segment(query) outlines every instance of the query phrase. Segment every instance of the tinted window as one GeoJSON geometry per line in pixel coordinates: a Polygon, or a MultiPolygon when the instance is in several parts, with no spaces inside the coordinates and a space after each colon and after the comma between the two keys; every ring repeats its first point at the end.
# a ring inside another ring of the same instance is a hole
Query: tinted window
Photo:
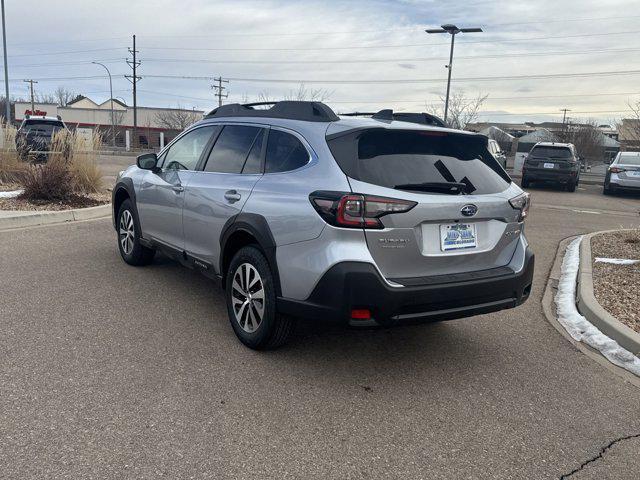
{"type": "Polygon", "coordinates": [[[194,129],[177,140],[169,149],[165,156],[163,165],[165,169],[186,170],[194,170],[202,153],[213,133],[217,127],[212,126],[210,127],[203,127],[194,129]]]}
{"type": "Polygon", "coordinates": [[[209,156],[204,170],[208,172],[229,173],[241,173],[246,160],[255,141],[262,129],[258,127],[235,125],[225,126],[217,140],[209,156]]]}
{"type": "Polygon", "coordinates": [[[537,157],[560,158],[571,158],[572,154],[570,149],[566,147],[540,146],[532,148],[531,155],[537,157]]]}
{"type": "Polygon", "coordinates": [[[39,133],[47,134],[51,134],[59,130],[64,128],[64,124],[60,121],[36,120],[27,120],[22,127],[25,132],[40,134],[39,133]]]}
{"type": "Polygon", "coordinates": [[[296,137],[288,133],[272,129],[269,133],[267,146],[265,172],[270,173],[289,171],[299,168],[305,165],[309,162],[309,154],[306,149],[296,137]]]}
{"type": "Polygon", "coordinates": [[[245,162],[242,172],[244,174],[252,174],[261,173],[261,160],[262,150],[266,133],[266,129],[261,129],[261,130],[254,142],[250,152],[245,162]]]}
{"type": "Polygon", "coordinates": [[[440,183],[446,182],[467,183],[467,192],[477,194],[498,193],[509,187],[510,179],[488,150],[487,139],[480,136],[453,133],[411,130],[366,129],[327,140],[334,157],[342,169],[348,176],[361,181],[390,188],[401,185],[434,182],[440,183]]]}

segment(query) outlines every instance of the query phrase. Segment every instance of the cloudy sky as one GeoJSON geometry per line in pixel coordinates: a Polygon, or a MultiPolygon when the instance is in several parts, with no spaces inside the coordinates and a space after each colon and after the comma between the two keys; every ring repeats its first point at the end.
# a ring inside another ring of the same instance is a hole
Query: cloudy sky
{"type": "Polygon", "coordinates": [[[426,104],[438,104],[445,90],[450,36],[425,34],[423,29],[447,23],[483,27],[484,33],[460,34],[456,39],[452,89],[471,97],[488,94],[481,118],[502,121],[561,119],[560,108],[570,108],[569,116],[607,121],[623,116],[629,100],[640,100],[640,0],[531,0],[527,1],[477,0],[363,0],[341,1],[141,0],[79,1],[5,0],[11,96],[28,97],[26,78],[37,79],[36,92],[47,93],[61,86],[100,101],[108,99],[108,82],[103,69],[90,61],[103,61],[113,73],[115,96],[131,103],[131,86],[123,76],[131,72],[125,61],[132,34],[136,34],[140,60],[139,105],[195,107],[206,111],[216,106],[208,77],[228,77],[229,101],[256,101],[261,93],[276,99],[298,89],[302,82],[308,90],[321,89],[328,97],[326,102],[339,112],[386,109],[423,112],[426,104]]]}

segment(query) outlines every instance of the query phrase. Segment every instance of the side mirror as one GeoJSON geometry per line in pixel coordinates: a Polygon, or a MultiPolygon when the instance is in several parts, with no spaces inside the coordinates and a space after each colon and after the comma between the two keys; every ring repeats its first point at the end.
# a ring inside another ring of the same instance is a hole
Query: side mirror
{"type": "Polygon", "coordinates": [[[141,169],[154,171],[154,173],[158,169],[157,165],[158,159],[156,153],[150,153],[144,154],[138,156],[136,160],[136,165],[141,169]]]}

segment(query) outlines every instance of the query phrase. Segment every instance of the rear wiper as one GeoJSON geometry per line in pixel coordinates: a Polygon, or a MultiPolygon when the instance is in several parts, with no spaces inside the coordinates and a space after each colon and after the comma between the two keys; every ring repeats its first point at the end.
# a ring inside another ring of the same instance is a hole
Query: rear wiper
{"type": "Polygon", "coordinates": [[[464,183],[452,182],[425,182],[423,183],[415,183],[395,185],[393,188],[403,190],[413,190],[418,191],[440,193],[456,195],[464,193],[468,186],[464,183]]]}

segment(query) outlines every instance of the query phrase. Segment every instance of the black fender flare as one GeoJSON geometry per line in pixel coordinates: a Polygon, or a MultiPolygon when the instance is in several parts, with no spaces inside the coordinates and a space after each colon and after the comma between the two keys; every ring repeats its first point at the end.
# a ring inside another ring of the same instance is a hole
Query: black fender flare
{"type": "Polygon", "coordinates": [[[140,233],[141,231],[141,237],[143,236],[139,220],[139,216],[137,208],[136,195],[133,180],[127,176],[123,178],[119,179],[113,188],[112,193],[112,216],[114,229],[117,229],[117,217],[118,213],[116,210],[116,198],[119,192],[123,190],[126,192],[132,204],[135,214],[134,216],[135,226],[140,233]]]}
{"type": "Polygon", "coordinates": [[[224,266],[228,259],[225,253],[227,249],[229,240],[233,234],[239,231],[243,231],[254,237],[264,253],[270,266],[274,279],[274,284],[276,292],[276,296],[281,296],[281,292],[280,279],[276,257],[276,244],[267,221],[262,215],[242,212],[230,218],[223,227],[220,238],[220,247],[219,270],[224,285],[226,273],[224,266]]]}

